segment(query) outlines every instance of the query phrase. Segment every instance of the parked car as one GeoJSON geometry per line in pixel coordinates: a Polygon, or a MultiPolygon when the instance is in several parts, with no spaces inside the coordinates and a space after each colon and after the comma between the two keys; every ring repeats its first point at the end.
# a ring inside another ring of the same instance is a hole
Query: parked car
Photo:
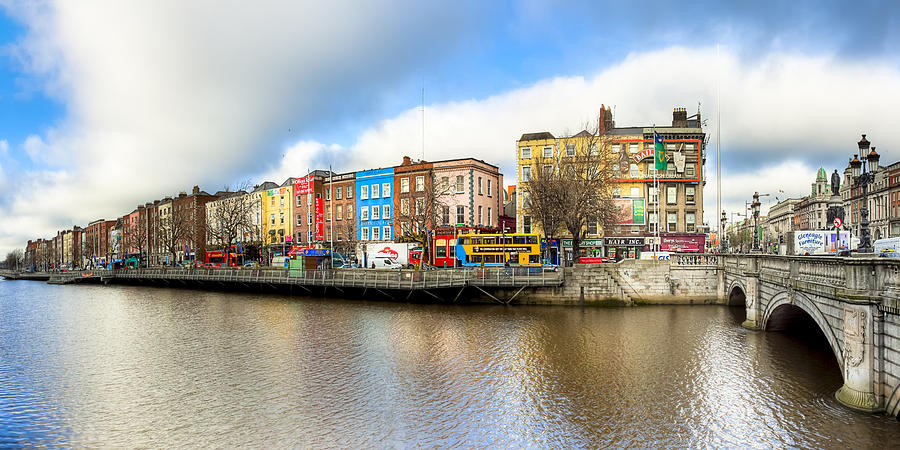
{"type": "Polygon", "coordinates": [[[243,263],[243,267],[248,268],[255,268],[259,267],[259,265],[257,261],[246,261],[243,263]]]}

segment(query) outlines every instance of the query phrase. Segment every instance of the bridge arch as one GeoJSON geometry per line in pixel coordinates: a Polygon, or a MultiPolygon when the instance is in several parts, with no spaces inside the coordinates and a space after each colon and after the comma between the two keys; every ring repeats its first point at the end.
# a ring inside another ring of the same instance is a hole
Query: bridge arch
{"type": "Polygon", "coordinates": [[[726,301],[726,305],[731,306],[746,306],[746,287],[739,280],[735,280],[731,282],[727,292],[728,294],[726,301]]]}
{"type": "Polygon", "coordinates": [[[844,371],[842,349],[838,340],[824,315],[815,304],[815,303],[804,295],[796,292],[793,295],[793,302],[788,292],[781,292],[774,297],[766,306],[762,323],[762,329],[765,330],[769,327],[769,322],[774,312],[780,307],[786,305],[795,306],[800,308],[804,312],[811,317],[825,337],[837,361],[843,377],[844,371]]]}

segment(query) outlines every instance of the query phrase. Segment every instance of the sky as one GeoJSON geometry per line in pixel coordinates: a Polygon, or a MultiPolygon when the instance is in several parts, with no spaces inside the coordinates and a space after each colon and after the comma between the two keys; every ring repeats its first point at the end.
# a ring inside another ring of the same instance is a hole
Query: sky
{"type": "Polygon", "coordinates": [[[777,199],[807,195],[819,167],[842,172],[862,133],[877,147],[884,165],[900,160],[900,138],[892,126],[900,115],[900,3],[887,1],[698,1],[679,4],[661,1],[481,1],[425,2],[411,0],[310,2],[294,1],[221,2],[217,1],[0,1],[0,255],[62,229],[126,215],[138,205],[199,186],[207,191],[299,176],[318,168],[342,172],[397,165],[404,155],[431,160],[473,156],[499,166],[507,183],[515,183],[515,142],[524,132],[568,133],[595,119],[603,103],[612,106],[617,126],[668,124],[674,107],[701,111],[709,138],[703,220],[716,229],[716,144],[722,148],[722,203],[727,212],[741,212],[755,190],[763,194],[763,214],[777,199]]]}

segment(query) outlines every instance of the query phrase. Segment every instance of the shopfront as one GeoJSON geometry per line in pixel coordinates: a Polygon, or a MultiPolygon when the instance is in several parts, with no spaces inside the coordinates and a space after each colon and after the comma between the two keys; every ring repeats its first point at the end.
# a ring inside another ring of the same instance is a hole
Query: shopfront
{"type": "MultiPolygon", "coordinates": [[[[579,249],[579,258],[592,258],[604,256],[603,239],[594,239],[588,238],[581,241],[579,249]]],[[[567,264],[571,264],[573,261],[573,256],[572,239],[563,239],[562,242],[567,264]]]]}
{"type": "Polygon", "coordinates": [[[639,259],[642,250],[645,244],[645,237],[608,237],[603,239],[603,243],[605,248],[606,256],[613,260],[632,259],[639,259]]]}

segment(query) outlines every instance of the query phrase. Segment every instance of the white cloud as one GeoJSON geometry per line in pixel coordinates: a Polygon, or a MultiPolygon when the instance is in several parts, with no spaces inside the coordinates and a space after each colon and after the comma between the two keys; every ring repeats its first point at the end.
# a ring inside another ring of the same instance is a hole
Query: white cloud
{"type": "MultiPolygon", "coordinates": [[[[853,152],[861,131],[887,149],[898,148],[900,136],[893,132],[893,119],[900,114],[900,73],[893,67],[873,63],[861,68],[859,64],[828,58],[776,53],[747,63],[726,52],[722,52],[720,63],[722,101],[723,209],[740,211],[753,192],[777,192],[780,188],[791,198],[806,195],[819,166],[842,171],[848,156],[853,152]]],[[[589,77],[564,77],[551,79],[484,99],[429,105],[425,114],[425,160],[474,156],[501,167],[509,184],[515,183],[515,141],[525,132],[549,131],[557,135],[565,131],[578,132],[582,123],[595,120],[601,104],[615,105],[616,124],[622,126],[669,125],[673,106],[684,106],[693,112],[701,101],[709,141],[705,195],[705,220],[715,227],[715,147],[716,49],[672,48],[658,51],[632,54],[623,62],[589,77]]],[[[341,171],[397,165],[403,156],[421,157],[421,111],[417,107],[371,126],[344,154],[341,171]]],[[[882,153],[885,164],[897,160],[899,155],[882,153]]],[[[306,143],[303,152],[313,151],[314,143],[306,143]]]]}
{"type": "Polygon", "coordinates": [[[8,142],[5,140],[0,140],[0,156],[7,156],[9,147],[8,142]]]}

